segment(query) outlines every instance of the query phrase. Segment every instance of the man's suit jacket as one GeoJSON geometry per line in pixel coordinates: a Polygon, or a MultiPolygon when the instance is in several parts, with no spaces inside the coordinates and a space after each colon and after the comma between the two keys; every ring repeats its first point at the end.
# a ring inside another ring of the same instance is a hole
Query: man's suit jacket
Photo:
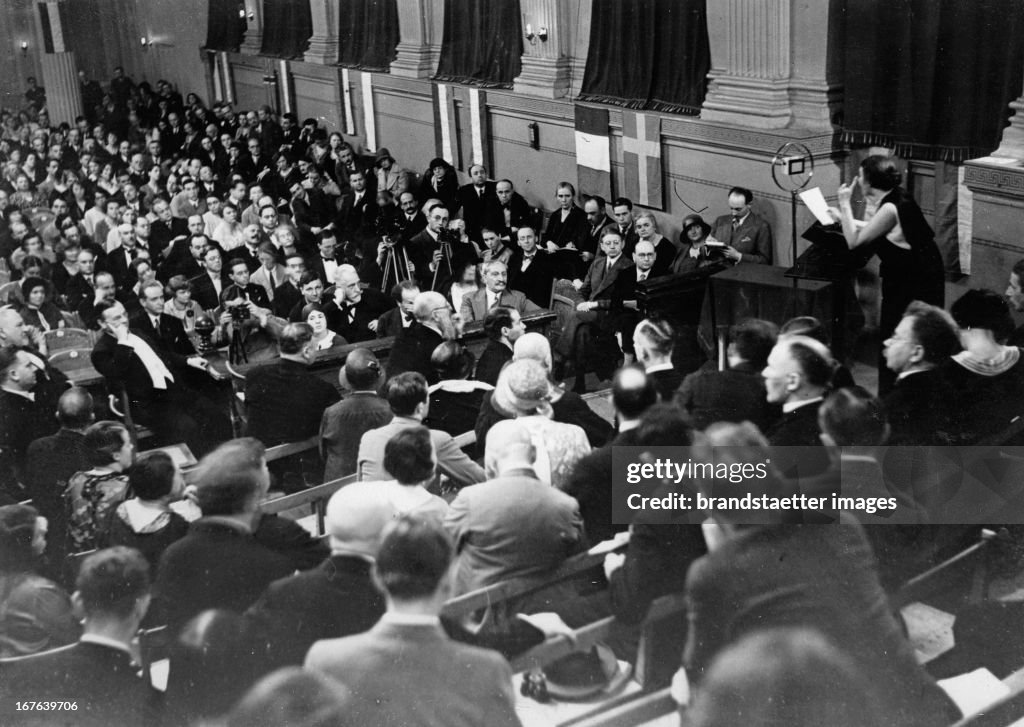
{"type": "MultiPolygon", "coordinates": [[[[193,287],[193,299],[205,310],[212,310],[218,308],[220,304],[220,295],[217,291],[209,274],[204,269],[201,274],[197,275],[190,280],[193,287]]],[[[220,275],[221,293],[232,283],[223,273],[220,275]]]]}
{"type": "Polygon", "coordinates": [[[959,716],[951,701],[918,663],[892,612],[888,599],[880,584],[873,553],[861,527],[845,514],[839,526],[801,525],[754,527],[728,537],[721,546],[691,566],[686,584],[689,630],[684,660],[691,683],[700,681],[714,657],[723,649],[758,629],[798,625],[818,630],[857,665],[859,672],[866,678],[888,724],[905,727],[953,723],[959,716]]]}
{"type": "Polygon", "coordinates": [[[821,474],[829,468],[830,462],[827,451],[820,439],[821,430],[818,424],[818,411],[821,401],[803,405],[783,415],[773,427],[765,434],[773,452],[773,464],[777,470],[785,475],[802,477],[821,474]]]}
{"type": "Polygon", "coordinates": [[[578,503],[574,498],[539,480],[530,468],[504,473],[501,477],[463,489],[452,502],[444,524],[455,540],[458,559],[455,580],[455,595],[469,592],[510,578],[535,577],[540,581],[567,557],[584,548],[583,526],[578,503]]]}
{"type": "Polygon", "coordinates": [[[576,463],[569,479],[563,490],[567,494],[575,498],[578,503],[588,542],[593,545],[613,537],[617,533],[628,526],[612,524],[614,495],[612,486],[613,446],[636,446],[636,430],[630,430],[616,435],[612,441],[592,451],[576,463]]]}
{"type": "Polygon", "coordinates": [[[288,665],[301,665],[311,646],[320,639],[338,638],[367,631],[376,623],[385,610],[385,599],[370,579],[371,564],[368,560],[354,556],[332,555],[316,568],[283,578],[270,584],[258,601],[246,612],[247,628],[255,645],[266,654],[268,670],[288,665]]]}
{"type": "Polygon", "coordinates": [[[883,399],[892,432],[888,444],[907,446],[940,445],[949,443],[946,436],[953,433],[951,402],[955,401],[955,395],[940,368],[919,372],[896,380],[892,389],[883,399]]]}
{"type": "MultiPolygon", "coordinates": [[[[406,246],[408,257],[415,267],[415,276],[422,291],[430,290],[435,278],[435,273],[429,267],[435,251],[440,249],[439,244],[429,233],[427,229],[423,229],[411,238],[406,246]]],[[[440,272],[436,275],[437,283],[435,290],[446,291],[452,282],[452,274],[456,275],[466,265],[477,260],[476,252],[472,245],[459,243],[452,246],[451,255],[451,264],[452,270],[451,275],[443,258],[440,263],[440,272]]]]}
{"type": "Polygon", "coordinates": [[[130,329],[135,333],[159,346],[161,353],[177,365],[185,365],[185,358],[196,355],[195,347],[185,332],[181,319],[162,312],[159,317],[159,329],[155,328],[149,314],[140,309],[130,317],[130,329]]]}
{"type": "Polygon", "coordinates": [[[614,220],[610,220],[610,226],[621,233],[623,240],[623,255],[630,257],[639,238],[634,223],[632,219],[624,231],[614,220]]]}
{"type": "MultiPolygon", "coordinates": [[[[94,367],[106,380],[111,391],[119,391],[122,387],[126,390],[133,408],[137,407],[143,410],[158,397],[162,398],[164,394],[153,386],[152,379],[142,360],[130,346],[118,344],[115,338],[104,332],[99,336],[91,354],[91,361],[94,367]]],[[[161,346],[155,341],[149,340],[135,332],[146,341],[175,377],[175,383],[168,383],[168,392],[173,392],[180,387],[174,361],[164,355],[161,346]]]]}
{"type": "Polygon", "coordinates": [[[440,333],[417,322],[405,329],[397,336],[387,360],[386,368],[388,379],[406,371],[415,371],[423,374],[431,384],[437,381],[438,377],[431,363],[431,356],[435,348],[444,341],[440,333]]]}
{"type": "Polygon", "coordinates": [[[243,288],[233,283],[225,287],[222,292],[220,298],[220,303],[223,308],[224,302],[233,301],[239,299],[247,299],[252,305],[269,310],[271,307],[271,303],[267,295],[266,290],[260,285],[251,282],[243,288]]]}
{"type": "Polygon", "coordinates": [[[324,481],[328,481],[352,474],[357,471],[357,456],[362,435],[368,431],[386,425],[394,416],[387,402],[373,392],[354,392],[326,409],[323,414],[320,427],[321,451],[325,459],[324,481]]]}
{"type": "Polygon", "coordinates": [[[526,270],[522,270],[524,254],[521,249],[517,249],[512,255],[508,263],[508,287],[523,293],[535,304],[541,307],[546,307],[550,305],[554,274],[550,257],[545,251],[537,249],[535,256],[526,270]]]}
{"type": "Polygon", "coordinates": [[[113,725],[128,725],[159,724],[160,695],[140,677],[129,653],[109,646],[85,641],[23,659],[12,661],[0,667],[0,722],[12,725],[74,725],[78,727],[109,727],[113,725]],[[78,707],[73,711],[15,711],[16,701],[27,699],[43,702],[75,702],[78,707]]]}
{"type": "Polygon", "coordinates": [[[238,162],[238,170],[245,180],[247,184],[251,185],[255,182],[260,173],[271,170],[271,161],[269,157],[263,154],[254,159],[250,153],[244,152],[238,162]]]}
{"type": "MultiPolygon", "coordinates": [[[[488,180],[484,186],[482,195],[478,193],[475,187],[472,183],[461,186],[456,196],[458,206],[461,210],[461,215],[466,225],[466,231],[472,239],[478,240],[480,236],[480,229],[486,218],[486,212],[492,201],[497,201],[496,191],[496,183],[488,180]]],[[[451,215],[455,214],[457,210],[450,210],[451,215]]]]}
{"type": "Polygon", "coordinates": [[[751,211],[740,225],[734,229],[732,225],[732,216],[724,215],[717,218],[714,223],[711,235],[716,239],[730,245],[743,255],[742,262],[765,264],[772,264],[773,258],[773,238],[771,229],[767,222],[751,211]]]}
{"type": "Polygon", "coordinates": [[[116,288],[123,290],[130,290],[137,281],[134,271],[129,266],[128,258],[122,245],[118,245],[107,253],[102,261],[98,262],[97,269],[110,273],[114,277],[116,288]]]}
{"type": "Polygon", "coordinates": [[[25,459],[25,494],[33,500],[33,506],[50,522],[47,538],[47,552],[53,554],[50,562],[62,562],[66,535],[66,522],[67,516],[63,493],[71,476],[77,472],[89,469],[92,465],[89,451],[84,444],[84,434],[63,428],[55,434],[38,438],[29,444],[25,459]]]}
{"type": "MultiPolygon", "coordinates": [[[[363,481],[374,481],[394,479],[383,467],[384,451],[387,442],[398,432],[414,427],[421,426],[421,422],[411,418],[395,416],[389,423],[368,431],[361,437],[357,457],[357,466],[363,481]]],[[[437,459],[439,472],[448,475],[459,487],[485,481],[484,470],[457,447],[451,435],[439,430],[430,429],[430,433],[437,459]]]]}
{"type": "Polygon", "coordinates": [[[339,680],[350,690],[354,700],[345,711],[357,725],[404,725],[410,727],[476,727],[480,725],[499,727],[519,726],[520,722],[515,713],[510,667],[500,654],[451,641],[439,625],[412,625],[392,623],[385,617],[366,633],[316,642],[305,659],[305,668],[322,672],[339,680]]]}
{"type": "Polygon", "coordinates": [[[254,603],[269,583],[293,573],[296,568],[289,558],[260,544],[253,535],[221,522],[203,518],[191,524],[189,534],[169,547],[162,556],[154,591],[158,612],[175,631],[200,612],[212,608],[224,608],[241,613],[254,603]]]}
{"type": "Polygon", "coordinates": [[[379,316],[376,334],[377,338],[391,337],[401,334],[408,326],[403,325],[403,316],[412,314],[406,314],[399,307],[394,307],[379,316]]]}
{"type": "Polygon", "coordinates": [[[265,364],[249,372],[246,378],[245,401],[248,414],[248,434],[260,440],[266,446],[298,441],[314,436],[318,433],[324,409],[341,399],[333,386],[309,371],[305,364],[282,358],[278,363],[265,364]]]}
{"type": "Polygon", "coordinates": [[[579,292],[583,299],[589,301],[594,301],[604,298],[611,298],[613,287],[619,275],[625,273],[633,268],[632,262],[624,255],[620,255],[618,259],[609,267],[607,257],[597,258],[591,264],[579,292]]]}
{"type": "Polygon", "coordinates": [[[272,298],[273,302],[273,311],[276,316],[283,318],[287,318],[294,307],[303,297],[301,292],[298,287],[286,279],[274,290],[272,298]]]}
{"type": "Polygon", "coordinates": [[[603,255],[603,253],[600,247],[600,240],[606,228],[615,226],[613,220],[605,214],[602,219],[596,226],[589,223],[589,217],[586,233],[580,246],[581,251],[585,251],[590,253],[595,256],[603,255]]]}
{"type": "Polygon", "coordinates": [[[511,361],[513,356],[513,350],[500,340],[490,340],[477,361],[474,377],[477,380],[495,386],[501,370],[507,362],[511,361]]]}
{"type": "Polygon", "coordinates": [[[353,307],[344,302],[339,306],[335,299],[324,305],[324,312],[327,319],[328,328],[339,334],[350,343],[373,340],[377,334],[369,329],[369,325],[380,317],[391,305],[387,297],[378,291],[371,288],[363,290],[360,300],[353,307]],[[351,310],[355,311],[353,319],[349,320],[351,310]]]}
{"type": "MultiPolygon", "coordinates": [[[[487,292],[486,288],[475,291],[472,295],[463,298],[461,309],[461,316],[464,322],[484,321],[489,311],[487,292]]],[[[501,292],[498,305],[513,308],[522,316],[530,315],[541,311],[540,307],[528,299],[523,292],[506,289],[501,292]]]]}
{"type": "Polygon", "coordinates": [[[355,241],[374,235],[374,224],[377,217],[377,207],[374,196],[370,191],[366,190],[356,205],[354,192],[344,195],[341,199],[336,219],[336,226],[342,235],[347,236],[347,239],[355,241]]]}
{"type": "MultiPolygon", "coordinates": [[[[324,284],[325,288],[334,284],[333,279],[329,278],[327,274],[324,260],[318,251],[307,258],[307,264],[309,271],[316,275],[324,284]]],[[[333,260],[338,266],[344,262],[344,261],[339,253],[333,260]]]]}
{"type": "Polygon", "coordinates": [[[83,302],[90,301],[95,299],[95,288],[82,274],[78,273],[69,278],[65,289],[66,308],[73,311],[78,309],[83,302]]]}
{"type": "Polygon", "coordinates": [[[518,229],[525,226],[536,227],[538,223],[538,217],[535,211],[519,193],[513,192],[509,204],[509,220],[506,224],[505,209],[496,195],[488,200],[484,213],[484,225],[498,232],[500,236],[508,238],[514,247],[518,229]]]}
{"type": "Polygon", "coordinates": [[[417,211],[411,220],[403,212],[395,218],[402,230],[400,240],[407,241],[427,227],[427,221],[425,215],[421,212],[417,211]]]}
{"type": "Polygon", "coordinates": [[[253,271],[250,277],[250,283],[259,285],[266,291],[268,299],[273,303],[275,296],[275,288],[287,280],[287,275],[286,268],[282,265],[277,265],[272,273],[261,266],[257,269],[253,271]]]}

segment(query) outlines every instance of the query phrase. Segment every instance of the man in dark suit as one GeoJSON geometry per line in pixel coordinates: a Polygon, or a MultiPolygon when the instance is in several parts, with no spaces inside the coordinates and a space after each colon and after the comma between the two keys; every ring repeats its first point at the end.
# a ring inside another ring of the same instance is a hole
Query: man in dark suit
{"type": "Polygon", "coordinates": [[[518,230],[524,226],[534,227],[537,223],[536,212],[521,195],[514,190],[513,183],[507,179],[502,179],[495,184],[495,195],[486,206],[484,214],[484,225],[496,231],[510,246],[514,246],[517,240],[518,230]]]}
{"type": "Polygon", "coordinates": [[[253,184],[263,175],[268,174],[271,167],[270,158],[263,154],[259,139],[250,138],[247,143],[247,153],[242,155],[238,162],[238,170],[248,184],[253,184]]]}
{"type": "Polygon", "coordinates": [[[488,209],[497,202],[496,185],[487,179],[487,168],[483,165],[478,163],[471,165],[469,172],[471,183],[461,186],[458,191],[456,196],[458,208],[465,223],[467,234],[474,240],[480,240],[480,228],[485,222],[488,209]]]}
{"type": "Polygon", "coordinates": [[[387,528],[375,562],[379,582],[384,585],[388,611],[368,633],[316,642],[306,656],[304,667],[331,675],[349,687],[354,698],[347,712],[358,724],[399,724],[415,722],[463,727],[484,724],[498,726],[518,725],[511,688],[511,668],[499,654],[455,643],[444,634],[439,617],[442,605],[451,592],[449,572],[453,553],[451,541],[437,522],[404,516],[387,528]]]}
{"type": "Polygon", "coordinates": [[[427,227],[412,237],[406,246],[408,257],[415,269],[415,276],[421,290],[446,291],[457,274],[469,263],[476,260],[475,250],[472,245],[456,242],[448,230],[449,210],[441,204],[436,204],[427,211],[427,227]],[[448,257],[445,256],[442,242],[449,242],[448,257]]]}
{"type": "Polygon", "coordinates": [[[231,284],[226,287],[220,297],[220,306],[229,308],[229,304],[239,305],[238,300],[244,300],[247,304],[267,310],[271,309],[271,303],[263,286],[250,282],[251,276],[248,263],[245,259],[238,257],[232,257],[228,264],[228,272],[231,284]]]}
{"type": "Polygon", "coordinates": [[[324,412],[320,426],[321,450],[325,458],[324,480],[328,481],[355,473],[357,469],[357,454],[362,435],[368,431],[384,425],[394,417],[390,405],[377,392],[384,379],[383,368],[374,354],[367,349],[358,348],[349,352],[344,366],[339,373],[339,381],[342,388],[348,392],[343,400],[327,408],[324,412]]]}
{"type": "Polygon", "coordinates": [[[181,319],[163,312],[164,302],[162,284],[154,281],[143,286],[139,292],[140,308],[130,315],[130,329],[156,345],[160,354],[174,361],[178,369],[186,364],[186,358],[198,355],[194,346],[186,334],[181,319]]]}
{"type": "Polygon", "coordinates": [[[245,399],[249,422],[248,433],[268,446],[301,440],[317,435],[324,409],[341,399],[332,385],[311,373],[307,369],[315,354],[312,338],[312,330],[306,323],[289,323],[278,337],[279,362],[261,365],[246,376],[245,399]]]}
{"type": "Polygon", "coordinates": [[[52,409],[37,401],[33,390],[37,384],[37,373],[43,366],[43,361],[36,356],[11,345],[0,346],[0,447],[2,467],[0,471],[0,490],[6,489],[13,494],[20,494],[16,482],[26,481],[25,458],[29,446],[34,440],[54,433],[57,428],[52,409]]]}
{"type": "Polygon", "coordinates": [[[518,249],[512,254],[508,264],[508,287],[521,292],[537,306],[548,308],[551,302],[554,273],[548,254],[544,250],[538,249],[537,233],[532,227],[524,226],[519,229],[517,236],[518,249]]]}
{"type": "Polygon", "coordinates": [[[273,311],[276,316],[283,318],[287,318],[294,307],[302,298],[299,282],[306,271],[305,259],[299,253],[292,253],[285,258],[285,272],[287,279],[274,289],[273,304],[273,311]]]}
{"type": "Polygon", "coordinates": [[[419,204],[414,193],[410,192],[403,192],[399,195],[398,202],[402,214],[397,218],[402,228],[401,239],[407,241],[428,226],[426,217],[419,209],[419,204]]]}
{"type": "Polygon", "coordinates": [[[675,405],[688,415],[695,429],[704,430],[711,424],[719,421],[734,422],[751,421],[763,432],[768,431],[780,415],[780,405],[767,403],[764,380],[761,374],[776,341],[778,328],[770,322],[756,319],[748,319],[730,328],[727,355],[728,367],[723,371],[703,368],[686,376],[674,399],[675,405]]]}
{"type": "Polygon", "coordinates": [[[203,272],[195,276],[190,280],[193,288],[193,299],[205,310],[212,310],[219,307],[221,295],[231,282],[224,273],[223,256],[218,248],[210,247],[203,252],[203,272]]]}
{"type": "Polygon", "coordinates": [[[414,280],[405,280],[391,288],[391,297],[396,305],[379,317],[375,333],[378,338],[397,336],[414,323],[413,306],[416,297],[421,291],[414,280]]]}
{"type": "Polygon", "coordinates": [[[772,265],[774,247],[771,229],[767,222],[751,211],[752,193],[748,188],[735,187],[730,190],[728,200],[731,214],[718,217],[712,227],[711,235],[714,239],[727,245],[723,250],[724,256],[736,263],[743,262],[772,265]]]}
{"type": "Polygon", "coordinates": [[[220,446],[201,461],[197,471],[197,499],[204,516],[192,524],[189,533],[166,550],[161,559],[155,593],[160,612],[174,633],[192,617],[209,608],[225,608],[241,613],[254,603],[269,583],[293,573],[296,568],[289,558],[261,544],[252,533],[260,502],[270,486],[262,445],[255,438],[235,439],[220,446]]]}
{"type": "Polygon", "coordinates": [[[338,247],[336,234],[333,229],[325,229],[315,236],[318,251],[308,259],[309,270],[319,278],[325,287],[334,284],[337,267],[344,262],[340,257],[338,247]]]}
{"type": "Polygon", "coordinates": [[[588,266],[597,255],[601,254],[600,245],[600,239],[604,228],[615,223],[606,213],[606,203],[603,197],[595,195],[586,200],[583,207],[588,223],[587,233],[580,246],[581,254],[581,262],[588,266]]]}
{"type": "Polygon", "coordinates": [[[604,379],[614,370],[618,356],[618,344],[610,340],[600,345],[593,345],[594,336],[603,334],[607,338],[610,333],[608,312],[611,307],[619,275],[633,275],[634,266],[622,252],[622,237],[616,230],[609,228],[603,233],[601,245],[604,255],[595,259],[583,280],[575,279],[573,285],[583,298],[566,324],[561,337],[558,353],[566,360],[575,361],[576,375],[573,389],[579,393],[585,391],[584,379],[592,361],[599,377],[604,379]]]}
{"type": "Polygon", "coordinates": [[[820,439],[821,431],[818,419],[818,410],[833,376],[834,362],[828,348],[817,340],[804,336],[786,336],[780,338],[769,355],[763,373],[768,403],[782,406],[783,416],[767,433],[767,439],[774,448],[773,465],[787,477],[822,473],[829,465],[829,459],[820,439]]]}
{"type": "MultiPolygon", "coordinates": [[[[644,319],[631,332],[632,346],[630,350],[635,353],[636,361],[643,366],[647,375],[657,392],[659,400],[668,403],[672,402],[684,376],[673,364],[672,358],[677,336],[675,329],[668,321],[644,319]]],[[[644,249],[641,244],[637,249],[644,249]]]]}
{"type": "Polygon", "coordinates": [[[0,720],[6,724],[37,725],[72,724],[87,727],[105,727],[116,724],[159,724],[161,696],[142,678],[133,662],[133,641],[150,603],[149,565],[139,552],[122,546],[99,551],[85,559],[78,573],[73,601],[84,615],[83,635],[76,644],[4,664],[0,681],[0,720]],[[75,703],[75,711],[15,711],[15,706],[26,695],[39,702],[75,703]]]}
{"type": "Polygon", "coordinates": [[[417,322],[405,330],[397,338],[391,350],[387,363],[387,373],[389,378],[406,371],[415,371],[425,376],[427,380],[433,382],[439,379],[431,363],[431,356],[435,348],[446,340],[455,340],[461,337],[461,328],[453,319],[453,312],[447,300],[439,293],[431,291],[420,292],[414,301],[413,312],[417,322]]]}
{"type": "Polygon", "coordinates": [[[341,198],[335,222],[335,227],[346,241],[363,251],[363,258],[372,258],[376,255],[375,234],[375,223],[377,216],[377,207],[374,194],[368,189],[366,175],[363,170],[357,169],[349,174],[348,179],[350,191],[341,198]]]}
{"type": "Polygon", "coordinates": [[[614,225],[624,240],[623,250],[625,254],[631,254],[634,246],[639,238],[635,226],[633,218],[633,204],[630,199],[623,197],[618,197],[612,203],[612,211],[614,219],[614,225]]]}
{"type": "MultiPolygon", "coordinates": [[[[690,567],[686,583],[689,625],[684,663],[690,683],[699,685],[716,654],[755,630],[798,624],[818,630],[853,661],[871,689],[870,699],[881,707],[888,724],[910,727],[951,723],[961,716],[952,702],[917,662],[881,586],[871,546],[855,519],[844,514],[840,526],[796,525],[738,526],[746,512],[715,510],[712,515],[723,537],[717,547],[690,567]]],[[[766,446],[758,447],[733,434],[745,425],[729,425],[711,440],[717,463],[725,456],[739,465],[739,451],[749,452],[746,462],[763,462],[773,456],[766,446]]]]}
{"type": "Polygon", "coordinates": [[[320,639],[343,637],[364,632],[371,628],[384,613],[386,600],[371,579],[372,564],[378,553],[383,531],[396,514],[394,506],[381,488],[372,483],[355,483],[344,488],[331,497],[326,510],[325,528],[330,538],[331,555],[316,568],[273,582],[254,605],[246,612],[247,628],[256,644],[266,653],[268,670],[287,665],[301,665],[311,646],[320,639]]]}
{"type": "Polygon", "coordinates": [[[915,301],[907,309],[892,336],[884,342],[884,356],[887,367],[897,375],[894,386],[885,396],[883,401],[892,431],[889,444],[907,446],[940,445],[949,444],[950,436],[954,434],[951,402],[955,401],[955,396],[940,365],[961,350],[957,328],[946,312],[934,306],[915,301]]]}
{"type": "Polygon", "coordinates": [[[513,359],[513,343],[526,331],[519,313],[515,309],[503,306],[497,306],[489,311],[484,321],[484,330],[489,338],[488,343],[478,360],[473,378],[494,386],[503,366],[513,359]]]}
{"type": "MultiPolygon", "coordinates": [[[[130,331],[127,313],[122,303],[106,301],[97,306],[102,331],[92,351],[91,360],[97,371],[104,376],[111,391],[119,391],[123,388],[127,393],[135,421],[152,428],[163,441],[171,443],[184,441],[195,452],[201,454],[230,436],[230,427],[225,414],[208,400],[183,386],[179,379],[183,371],[174,372],[175,363],[160,354],[158,345],[130,331]]],[[[205,371],[207,362],[199,356],[186,357],[186,365],[205,371]]]]}
{"type": "Polygon", "coordinates": [[[535,304],[522,292],[507,289],[508,271],[506,265],[499,261],[490,261],[482,265],[482,276],[485,287],[462,299],[461,316],[464,323],[484,320],[488,312],[499,306],[513,308],[521,315],[530,315],[542,311],[541,307],[535,304]]]}
{"type": "Polygon", "coordinates": [[[79,251],[76,259],[78,266],[78,273],[69,278],[65,291],[66,308],[75,311],[83,302],[95,299],[95,266],[97,257],[94,251],[86,248],[79,251]]]}
{"type": "Polygon", "coordinates": [[[29,444],[25,459],[25,494],[32,499],[33,505],[48,521],[47,552],[51,563],[61,563],[66,554],[66,506],[62,495],[72,474],[91,468],[89,452],[84,443],[84,431],[94,422],[93,398],[85,388],[73,387],[61,394],[57,408],[57,419],[60,429],[54,434],[38,438],[29,444]]]}
{"type": "Polygon", "coordinates": [[[345,264],[338,267],[335,276],[336,282],[333,299],[323,307],[327,318],[328,328],[339,334],[351,343],[375,339],[378,318],[390,308],[387,299],[382,293],[371,288],[363,289],[358,273],[352,265],[345,264]]]}
{"type": "Polygon", "coordinates": [[[111,273],[114,277],[116,286],[120,290],[129,290],[138,282],[134,270],[131,266],[132,261],[138,256],[139,251],[132,224],[123,222],[117,229],[120,240],[120,244],[109,251],[104,258],[99,269],[111,273]]]}

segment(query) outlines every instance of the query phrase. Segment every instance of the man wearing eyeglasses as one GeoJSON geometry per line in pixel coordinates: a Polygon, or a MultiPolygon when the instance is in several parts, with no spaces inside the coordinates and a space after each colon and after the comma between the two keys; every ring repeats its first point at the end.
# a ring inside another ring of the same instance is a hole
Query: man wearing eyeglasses
{"type": "Polygon", "coordinates": [[[398,336],[388,358],[387,371],[389,378],[407,371],[415,371],[424,375],[429,382],[433,383],[440,379],[430,363],[431,355],[436,347],[445,341],[458,340],[462,335],[462,320],[454,311],[444,296],[434,291],[426,291],[418,294],[413,303],[413,312],[416,322],[398,336]]]}

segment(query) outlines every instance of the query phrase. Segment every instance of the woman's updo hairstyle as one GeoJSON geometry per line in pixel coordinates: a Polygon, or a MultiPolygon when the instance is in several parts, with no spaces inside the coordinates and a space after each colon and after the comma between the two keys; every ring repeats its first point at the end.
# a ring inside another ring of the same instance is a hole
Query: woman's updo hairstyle
{"type": "Polygon", "coordinates": [[[889,191],[901,184],[902,176],[892,158],[880,155],[871,155],[861,163],[861,167],[864,180],[873,188],[883,191],[889,191]]]}

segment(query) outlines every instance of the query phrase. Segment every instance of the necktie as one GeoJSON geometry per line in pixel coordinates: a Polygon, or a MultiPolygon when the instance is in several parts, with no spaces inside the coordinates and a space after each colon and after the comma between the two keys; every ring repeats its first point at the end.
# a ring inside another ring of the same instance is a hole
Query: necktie
{"type": "Polygon", "coordinates": [[[347,320],[349,324],[353,324],[355,320],[356,315],[356,311],[355,306],[350,305],[346,307],[347,320]]]}
{"type": "Polygon", "coordinates": [[[500,299],[500,294],[496,294],[491,296],[491,301],[488,309],[493,309],[498,306],[500,299]]]}
{"type": "Polygon", "coordinates": [[[739,219],[734,217],[732,220],[732,227],[734,230],[738,227],[740,223],[739,219]]]}
{"type": "Polygon", "coordinates": [[[644,272],[640,272],[638,278],[638,282],[642,282],[646,280],[648,274],[645,270],[644,272]]]}

